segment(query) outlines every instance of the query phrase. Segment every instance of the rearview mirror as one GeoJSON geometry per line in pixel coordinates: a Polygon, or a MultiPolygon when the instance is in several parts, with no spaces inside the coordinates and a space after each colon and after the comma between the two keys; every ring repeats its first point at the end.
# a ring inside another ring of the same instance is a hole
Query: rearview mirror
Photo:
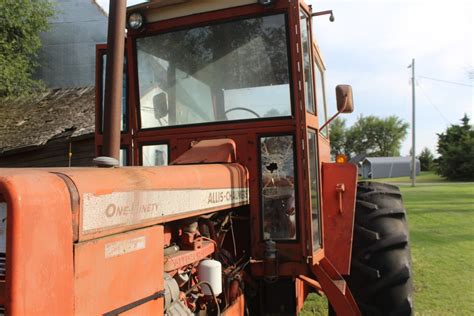
{"type": "Polygon", "coordinates": [[[354,109],[353,100],[352,89],[350,85],[336,85],[336,90],[337,112],[319,128],[322,130],[337,117],[340,113],[352,113],[354,109]]]}
{"type": "Polygon", "coordinates": [[[350,85],[340,85],[336,86],[336,91],[337,109],[339,113],[352,113],[354,109],[353,99],[352,88],[350,85]]]}
{"type": "Polygon", "coordinates": [[[153,97],[154,117],[158,120],[168,115],[168,104],[167,97],[166,93],[162,92],[153,97]]]}

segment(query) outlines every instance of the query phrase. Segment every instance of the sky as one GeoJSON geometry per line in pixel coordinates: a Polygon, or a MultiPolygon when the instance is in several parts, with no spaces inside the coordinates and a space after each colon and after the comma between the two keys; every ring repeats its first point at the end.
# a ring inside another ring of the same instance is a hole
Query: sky
{"type": "MultiPolygon", "coordinates": [[[[326,65],[326,90],[329,97],[328,108],[335,111],[335,105],[333,89],[337,84],[344,83],[351,84],[353,89],[355,109],[354,113],[344,115],[349,126],[361,115],[376,115],[382,117],[396,115],[411,124],[412,117],[411,70],[407,67],[415,58],[416,134],[416,150],[418,154],[425,146],[435,153],[438,133],[444,132],[449,125],[458,123],[465,113],[472,119],[474,118],[474,78],[468,72],[474,70],[474,1],[462,0],[441,1],[437,0],[400,0],[396,1],[338,0],[307,1],[313,5],[313,11],[334,10],[335,22],[329,22],[328,16],[315,17],[313,21],[313,34],[316,38],[326,65]],[[459,85],[427,79],[431,78],[465,84],[459,85]]],[[[411,131],[402,145],[401,155],[408,155],[411,148],[411,131]]]]}
{"type": "MultiPolygon", "coordinates": [[[[109,4],[109,0],[96,0],[97,3],[108,12],[109,4]]],[[[139,0],[127,0],[127,6],[129,6],[140,3],[145,2],[147,1],[139,0]]]]}
{"type": "MultiPolygon", "coordinates": [[[[450,124],[458,124],[465,113],[474,121],[474,18],[474,0],[307,0],[313,7],[313,12],[332,9],[335,16],[335,22],[331,23],[327,15],[313,18],[313,35],[316,39],[326,66],[326,88],[328,99],[328,111],[331,115],[336,110],[334,89],[337,84],[351,84],[353,88],[355,111],[351,114],[343,114],[348,126],[352,125],[359,116],[375,115],[381,117],[396,115],[411,125],[412,115],[411,71],[408,67],[415,58],[416,132],[416,153],[427,147],[436,155],[437,133],[443,133],[450,124]]],[[[411,129],[402,145],[401,154],[408,155],[411,147],[411,129]]],[[[109,0],[98,0],[100,4],[107,9],[109,0]]],[[[128,0],[129,5],[142,1],[128,0]]]]}

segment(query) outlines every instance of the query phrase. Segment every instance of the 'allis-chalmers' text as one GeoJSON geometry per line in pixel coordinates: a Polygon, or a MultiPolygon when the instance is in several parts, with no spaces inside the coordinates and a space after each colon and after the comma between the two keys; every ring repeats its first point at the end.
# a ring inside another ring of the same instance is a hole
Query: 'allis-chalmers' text
{"type": "Polygon", "coordinates": [[[247,191],[243,190],[234,190],[230,191],[223,191],[213,192],[209,193],[208,200],[208,204],[214,204],[224,202],[231,202],[229,203],[246,201],[247,199],[247,191]]]}

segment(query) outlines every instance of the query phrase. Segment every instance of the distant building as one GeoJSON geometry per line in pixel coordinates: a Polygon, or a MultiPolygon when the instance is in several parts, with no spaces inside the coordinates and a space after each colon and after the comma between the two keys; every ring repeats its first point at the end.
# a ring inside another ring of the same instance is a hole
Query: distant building
{"type": "Polygon", "coordinates": [[[363,153],[364,154],[359,154],[353,157],[349,160],[349,163],[351,163],[357,166],[358,168],[358,176],[362,176],[361,172],[362,168],[362,161],[366,158],[367,154],[363,153]]]}
{"type": "Polygon", "coordinates": [[[54,3],[55,14],[50,20],[50,31],[41,34],[42,47],[39,53],[39,66],[34,77],[43,81],[50,90],[45,93],[28,97],[0,99],[0,167],[45,167],[90,166],[95,155],[94,134],[95,126],[95,90],[96,44],[107,42],[107,15],[95,0],[50,0],[54,3]]]}
{"type": "MultiPolygon", "coordinates": [[[[411,174],[411,166],[412,164],[411,157],[367,157],[362,161],[359,173],[362,177],[366,179],[389,178],[397,177],[410,176],[411,174]]],[[[416,174],[419,175],[420,171],[420,161],[416,158],[416,174]]]]}
{"type": "Polygon", "coordinates": [[[93,0],[50,0],[54,3],[56,14],[50,20],[50,31],[41,34],[42,46],[39,56],[40,66],[36,72],[35,77],[44,81],[49,88],[59,88],[90,87],[95,85],[95,46],[99,43],[105,43],[107,39],[107,15],[99,5],[93,0]]]}

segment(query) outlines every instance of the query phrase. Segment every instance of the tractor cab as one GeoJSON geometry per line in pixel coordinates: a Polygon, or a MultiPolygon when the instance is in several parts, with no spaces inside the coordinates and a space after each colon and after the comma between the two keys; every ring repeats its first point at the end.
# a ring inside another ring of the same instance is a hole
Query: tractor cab
{"type": "MultiPolygon", "coordinates": [[[[250,221],[236,238],[246,240],[252,259],[251,269],[255,275],[269,279],[288,278],[307,274],[312,264],[324,257],[323,221],[321,211],[323,207],[321,175],[323,162],[330,162],[329,132],[327,127],[321,128],[327,120],[326,95],[324,74],[325,68],[317,45],[312,35],[312,16],[317,14],[303,1],[259,1],[255,0],[211,1],[153,1],[128,8],[122,107],[120,163],[125,166],[160,166],[180,164],[180,157],[198,143],[201,147],[215,146],[232,152],[223,155],[211,150],[209,154],[199,155],[187,163],[239,163],[248,170],[249,178],[250,206],[244,212],[250,221]],[[278,252],[278,266],[270,270],[264,263],[264,257],[270,251],[278,252]]],[[[96,138],[97,154],[102,155],[106,46],[97,46],[97,103],[96,138]]],[[[348,270],[350,243],[337,249],[327,249],[326,254],[337,255],[344,270],[348,270]]],[[[329,229],[345,229],[351,239],[353,215],[348,211],[346,220],[334,225],[329,229]]],[[[352,97],[349,90],[344,90],[337,102],[344,103],[339,110],[352,108],[352,97]]],[[[347,173],[352,184],[348,186],[349,193],[344,198],[350,206],[355,190],[355,181],[351,172],[347,173]]]]}
{"type": "MultiPolygon", "coordinates": [[[[122,111],[121,165],[165,166],[181,155],[190,145],[184,143],[182,135],[196,140],[204,138],[232,138],[231,134],[240,134],[265,128],[268,134],[289,132],[300,139],[312,138],[316,142],[320,143],[321,161],[329,161],[328,128],[319,129],[327,119],[324,80],[324,66],[318,48],[311,35],[311,8],[302,2],[268,1],[264,5],[257,1],[207,1],[199,4],[194,1],[154,1],[128,8],[128,26],[124,72],[122,111]],[[307,136],[296,126],[303,124],[311,135],[307,136]],[[211,136],[205,133],[218,131],[217,135],[211,136]]],[[[97,45],[97,152],[101,154],[105,79],[106,45],[97,45]]]]}
{"type": "Polygon", "coordinates": [[[126,0],[110,1],[108,45],[97,46],[96,127],[96,167],[75,168],[0,169],[0,288],[0,314],[12,315],[50,314],[57,315],[298,315],[309,292],[325,294],[336,315],[384,314],[411,315],[412,290],[408,231],[400,191],[394,186],[372,183],[357,184],[357,167],[340,159],[330,163],[328,123],[339,114],[353,111],[351,87],[336,86],[337,113],[327,120],[324,65],[312,36],[312,18],[331,11],[315,12],[301,0],[155,0],[126,9],[126,0]]]}

